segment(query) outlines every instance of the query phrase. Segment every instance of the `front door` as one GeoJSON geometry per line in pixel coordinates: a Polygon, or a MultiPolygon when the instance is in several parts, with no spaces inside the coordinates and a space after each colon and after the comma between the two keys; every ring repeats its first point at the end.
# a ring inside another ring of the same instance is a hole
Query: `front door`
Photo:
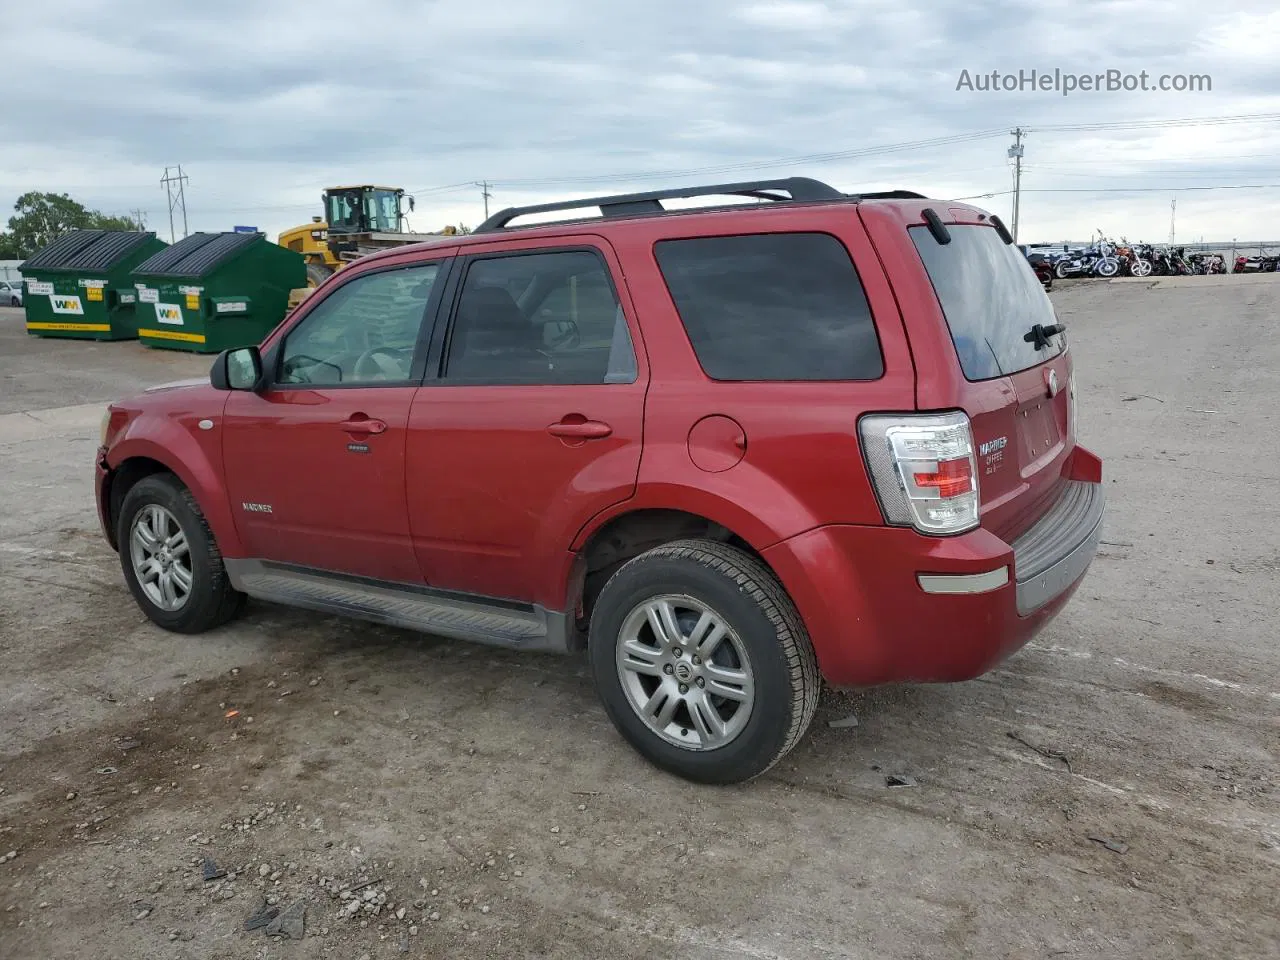
{"type": "Polygon", "coordinates": [[[426,581],[432,586],[561,608],[565,597],[555,595],[554,585],[572,537],[594,514],[633,495],[639,468],[647,371],[622,304],[620,276],[613,253],[602,239],[591,237],[569,246],[559,237],[554,248],[529,244],[472,258],[465,265],[440,377],[426,379],[410,410],[407,466],[410,525],[426,581]]]}
{"type": "Polygon", "coordinates": [[[410,538],[405,496],[406,430],[412,399],[420,379],[427,337],[423,335],[439,299],[436,280],[443,279],[443,262],[428,262],[362,272],[328,291],[286,332],[280,347],[271,349],[271,383],[260,393],[233,391],[225,408],[223,450],[226,482],[240,534],[250,557],[393,581],[422,582],[410,538]]]}

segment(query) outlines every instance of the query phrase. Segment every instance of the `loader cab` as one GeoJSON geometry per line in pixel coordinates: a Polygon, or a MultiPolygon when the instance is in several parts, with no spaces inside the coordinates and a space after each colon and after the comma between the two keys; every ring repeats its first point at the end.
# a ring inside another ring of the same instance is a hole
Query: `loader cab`
{"type": "Polygon", "coordinates": [[[372,186],[330,188],[323,194],[329,232],[334,234],[400,233],[406,230],[404,200],[408,200],[409,209],[413,209],[413,197],[406,198],[403,189],[372,186]]]}

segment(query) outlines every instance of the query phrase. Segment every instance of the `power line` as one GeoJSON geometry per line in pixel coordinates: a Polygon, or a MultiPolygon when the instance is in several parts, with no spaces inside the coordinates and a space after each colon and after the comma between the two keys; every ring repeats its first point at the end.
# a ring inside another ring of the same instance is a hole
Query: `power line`
{"type": "Polygon", "coordinates": [[[758,161],[745,161],[708,166],[603,175],[564,176],[536,178],[490,178],[490,185],[513,186],[546,186],[572,184],[622,183],[658,179],[674,179],[684,177],[731,173],[785,166],[824,163],[955,144],[988,139],[1005,135],[1004,130],[988,130],[913,141],[878,145],[820,154],[813,154],[758,161]]]}
{"type": "Polygon", "coordinates": [[[1195,126],[1211,126],[1241,123],[1273,122],[1280,121],[1280,113],[1235,115],[1217,117],[1177,118],[1158,120],[1124,121],[1073,124],[1039,125],[1033,128],[1037,132],[1088,132],[1112,130],[1132,130],[1195,126]]]}
{"type": "Polygon", "coordinates": [[[1226,190],[1280,189],[1280,183],[1248,184],[1204,185],[1167,187],[1139,187],[1127,188],[1123,187],[1089,188],[1038,188],[1024,189],[1023,193],[1138,193],[1153,192],[1160,193],[1226,190]]]}

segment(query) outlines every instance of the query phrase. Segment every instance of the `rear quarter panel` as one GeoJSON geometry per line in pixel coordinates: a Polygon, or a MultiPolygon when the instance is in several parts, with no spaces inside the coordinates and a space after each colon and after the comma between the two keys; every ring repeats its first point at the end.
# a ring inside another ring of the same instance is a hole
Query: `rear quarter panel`
{"type": "Polygon", "coordinates": [[[807,529],[826,523],[879,524],[883,521],[866,472],[857,435],[858,415],[869,411],[910,409],[914,401],[914,370],[898,308],[884,272],[860,222],[854,204],[739,214],[724,212],[640,222],[610,237],[618,252],[638,314],[653,375],[646,402],[644,445],[636,500],[613,510],[649,506],[685,509],[721,522],[758,549],[807,529]],[[855,382],[722,382],[709,379],[700,366],[655,257],[654,246],[660,240],[767,232],[821,232],[837,237],[850,253],[870,304],[879,335],[886,370],[879,380],[855,382]],[[690,429],[710,414],[728,417],[740,424],[747,445],[740,463],[718,473],[696,467],[689,452],[690,429]]]}

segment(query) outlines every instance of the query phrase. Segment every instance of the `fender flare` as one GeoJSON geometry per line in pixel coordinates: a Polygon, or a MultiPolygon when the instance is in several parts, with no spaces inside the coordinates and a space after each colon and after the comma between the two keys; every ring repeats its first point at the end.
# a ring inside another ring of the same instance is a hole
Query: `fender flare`
{"type": "Polygon", "coordinates": [[[127,434],[113,445],[107,455],[106,466],[113,474],[127,460],[143,458],[159,463],[172,473],[192,492],[211,529],[223,557],[243,557],[244,551],[220,477],[220,471],[192,436],[181,429],[160,427],[159,435],[133,436],[139,421],[134,421],[127,434]]]}
{"type": "Polygon", "coordinates": [[[744,541],[761,557],[770,546],[813,527],[816,523],[797,501],[789,504],[790,509],[781,515],[791,520],[785,528],[762,519],[723,494],[679,483],[650,483],[637,488],[636,494],[601,511],[584,524],[563,554],[556,571],[554,585],[548,598],[560,603],[563,609],[570,609],[575,605],[574,587],[581,579],[579,568],[583,550],[595,535],[613,521],[625,515],[647,510],[664,510],[696,515],[725,528],[744,541]]]}

